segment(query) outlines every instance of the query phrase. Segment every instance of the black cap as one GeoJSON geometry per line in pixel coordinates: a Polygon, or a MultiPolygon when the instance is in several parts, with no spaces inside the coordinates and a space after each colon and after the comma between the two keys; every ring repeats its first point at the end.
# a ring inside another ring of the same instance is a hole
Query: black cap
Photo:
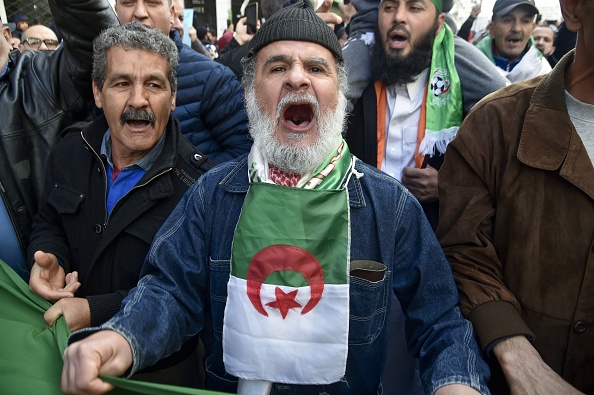
{"type": "Polygon", "coordinates": [[[332,30],[320,17],[316,15],[310,0],[301,0],[276,12],[268,19],[256,33],[248,45],[248,53],[246,56],[248,59],[255,55],[261,48],[273,42],[280,41],[303,41],[316,43],[326,48],[334,55],[335,59],[341,62],[343,61],[342,49],[336,36],[332,30]]]}
{"type": "Polygon", "coordinates": [[[505,15],[514,9],[519,6],[525,5],[532,9],[535,16],[539,12],[535,5],[534,0],[497,0],[494,5],[493,10],[493,16],[501,16],[505,15]]]}

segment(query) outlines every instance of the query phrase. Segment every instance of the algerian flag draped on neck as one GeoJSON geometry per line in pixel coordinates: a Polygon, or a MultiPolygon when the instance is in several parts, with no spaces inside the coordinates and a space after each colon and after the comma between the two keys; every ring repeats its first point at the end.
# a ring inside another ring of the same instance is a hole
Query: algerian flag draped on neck
{"type": "Polygon", "coordinates": [[[327,384],[339,381],[345,374],[348,347],[349,297],[348,277],[350,252],[349,209],[346,185],[352,172],[353,160],[344,141],[340,145],[314,173],[295,188],[275,185],[268,180],[267,165],[254,145],[248,158],[249,164],[250,187],[244,202],[233,240],[230,278],[224,319],[223,338],[224,363],[227,372],[243,379],[299,384],[327,384]]]}
{"type": "Polygon", "coordinates": [[[434,155],[436,150],[441,154],[445,154],[447,145],[454,139],[463,120],[463,104],[460,81],[454,62],[455,53],[453,32],[445,22],[433,43],[431,68],[425,105],[426,105],[425,129],[423,138],[418,149],[419,154],[426,155],[434,155]]]}

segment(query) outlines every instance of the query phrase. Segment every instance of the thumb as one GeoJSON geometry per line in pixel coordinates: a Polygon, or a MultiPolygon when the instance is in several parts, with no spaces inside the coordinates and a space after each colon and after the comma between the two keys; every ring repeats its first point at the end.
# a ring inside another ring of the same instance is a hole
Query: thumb
{"type": "Polygon", "coordinates": [[[51,327],[59,318],[59,317],[63,315],[62,303],[57,302],[57,303],[50,307],[44,314],[44,319],[48,327],[51,327]]]}
{"type": "Polygon", "coordinates": [[[34,259],[36,264],[43,268],[49,268],[53,263],[57,263],[57,259],[53,254],[49,254],[42,251],[36,251],[34,255],[34,259]]]}

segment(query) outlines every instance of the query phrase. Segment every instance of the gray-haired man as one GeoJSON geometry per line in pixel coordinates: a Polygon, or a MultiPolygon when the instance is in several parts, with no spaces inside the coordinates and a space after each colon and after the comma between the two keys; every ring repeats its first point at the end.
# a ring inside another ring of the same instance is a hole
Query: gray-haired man
{"type": "MultiPolygon", "coordinates": [[[[28,253],[28,264],[32,265],[30,288],[45,299],[56,302],[44,315],[49,326],[62,315],[71,330],[102,324],[119,310],[122,300],[137,283],[144,258],[156,233],[183,195],[200,175],[210,168],[210,162],[181,135],[179,123],[170,113],[175,108],[177,51],[173,42],[156,30],[135,23],[106,30],[94,41],[93,93],[96,105],[104,111],[103,115],[80,131],[67,135],[56,146],[48,160],[44,191],[34,225],[28,253]]],[[[186,343],[179,353],[175,353],[152,370],[177,365],[172,373],[159,377],[142,377],[146,380],[189,386],[199,385],[189,380],[197,377],[192,366],[186,375],[181,365],[194,357],[195,341],[186,343]]]]}

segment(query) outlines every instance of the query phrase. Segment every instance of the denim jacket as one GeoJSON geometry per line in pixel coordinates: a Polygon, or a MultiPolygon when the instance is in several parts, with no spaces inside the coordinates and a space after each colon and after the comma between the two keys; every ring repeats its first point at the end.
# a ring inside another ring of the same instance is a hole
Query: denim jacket
{"type": "MultiPolygon", "coordinates": [[[[427,395],[447,384],[464,383],[487,395],[488,368],[482,357],[471,324],[461,316],[458,305],[458,295],[450,268],[419,204],[399,182],[385,174],[357,160],[355,171],[348,184],[349,201],[351,212],[351,260],[372,260],[387,266],[382,278],[372,281],[356,276],[351,265],[349,338],[346,374],[338,383],[322,386],[273,385],[272,394],[382,394],[382,374],[387,345],[391,289],[396,293],[406,317],[406,329],[409,352],[420,358],[421,376],[427,395]]],[[[223,364],[222,333],[233,236],[248,188],[247,156],[241,156],[238,160],[221,164],[204,175],[188,192],[159,231],[144,264],[143,275],[138,285],[123,302],[121,311],[99,329],[116,330],[131,343],[134,361],[131,373],[150,365],[179,348],[183,342],[199,332],[205,344],[207,358],[205,363],[207,389],[236,392],[237,379],[226,372],[223,364]]],[[[69,341],[74,341],[96,330],[91,328],[74,334],[69,341]]]]}

